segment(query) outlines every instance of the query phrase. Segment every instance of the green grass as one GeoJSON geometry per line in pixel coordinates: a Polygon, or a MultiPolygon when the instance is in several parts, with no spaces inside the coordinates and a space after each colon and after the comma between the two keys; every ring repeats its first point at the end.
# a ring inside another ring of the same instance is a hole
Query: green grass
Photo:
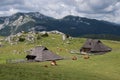
{"type": "Polygon", "coordinates": [[[81,46],[82,46],[86,39],[82,38],[76,38],[70,39],[66,41],[62,41],[61,35],[53,35],[53,34],[48,37],[43,38],[35,43],[36,44],[29,44],[27,45],[23,43],[19,43],[18,45],[9,46],[11,45],[7,44],[3,47],[0,48],[0,80],[120,80],[120,75],[119,77],[120,71],[120,42],[113,41],[107,40],[102,40],[102,42],[110,47],[112,47],[112,52],[107,53],[103,55],[94,55],[90,56],[90,59],[83,59],[83,57],[82,55],[74,54],[70,54],[70,50],[78,50],[78,52],[81,46]],[[6,64],[6,59],[21,59],[25,58],[26,54],[24,51],[32,48],[37,45],[43,45],[47,47],[47,48],[60,55],[63,57],[65,57],[68,59],[57,61],[58,66],[51,66],[49,61],[47,62],[40,62],[22,63],[10,64],[6,64]],[[71,60],[72,56],[75,56],[79,57],[78,60],[75,61],[71,60]],[[14,49],[15,50],[21,53],[19,54],[14,53],[14,49]],[[65,43],[69,40],[70,44],[65,43]],[[49,67],[44,67],[46,65],[49,67]],[[61,51],[58,49],[62,49],[61,51]]]}

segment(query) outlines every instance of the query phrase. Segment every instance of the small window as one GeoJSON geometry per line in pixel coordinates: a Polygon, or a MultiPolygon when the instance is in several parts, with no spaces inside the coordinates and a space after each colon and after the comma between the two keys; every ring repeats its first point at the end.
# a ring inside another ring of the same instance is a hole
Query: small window
{"type": "Polygon", "coordinates": [[[44,50],[49,50],[46,48],[44,48],[44,50]]]}
{"type": "Polygon", "coordinates": [[[98,42],[99,43],[101,43],[100,39],[98,42]]]}
{"type": "Polygon", "coordinates": [[[88,44],[91,45],[91,43],[88,44]]]}

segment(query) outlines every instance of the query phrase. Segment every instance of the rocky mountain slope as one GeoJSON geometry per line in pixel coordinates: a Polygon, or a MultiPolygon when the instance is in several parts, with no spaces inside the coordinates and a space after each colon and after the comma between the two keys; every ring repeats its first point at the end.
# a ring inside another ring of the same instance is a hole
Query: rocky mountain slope
{"type": "Polygon", "coordinates": [[[5,17],[0,17],[0,35],[5,36],[12,35],[10,34],[15,34],[22,31],[28,32],[29,31],[46,31],[57,30],[70,35],[73,36],[81,36],[95,34],[100,34],[113,35],[120,36],[120,25],[119,25],[105,21],[98,20],[94,19],[90,19],[82,17],[74,16],[69,15],[61,19],[57,19],[50,17],[44,15],[38,12],[32,12],[28,13],[17,13],[13,15],[5,17]]]}

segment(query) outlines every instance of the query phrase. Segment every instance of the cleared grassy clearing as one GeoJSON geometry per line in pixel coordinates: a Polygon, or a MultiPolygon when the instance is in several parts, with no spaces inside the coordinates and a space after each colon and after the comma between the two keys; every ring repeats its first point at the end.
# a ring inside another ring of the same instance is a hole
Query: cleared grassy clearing
{"type": "Polygon", "coordinates": [[[16,45],[10,46],[12,45],[6,44],[5,45],[5,46],[0,48],[0,80],[120,80],[120,75],[119,77],[120,71],[120,63],[119,65],[120,57],[120,42],[106,40],[102,40],[103,43],[107,45],[113,49],[112,52],[102,55],[92,55],[91,54],[90,59],[83,59],[83,56],[78,54],[70,54],[71,49],[72,50],[77,50],[78,52],[81,46],[82,46],[86,39],[82,38],[77,38],[69,39],[65,41],[62,41],[62,39],[61,35],[56,35],[52,34],[47,37],[41,39],[35,43],[33,44],[27,44],[27,45],[23,42],[24,43],[19,43],[16,45]],[[25,53],[25,51],[30,49],[37,45],[43,45],[47,47],[47,48],[60,55],[63,57],[67,58],[64,60],[57,61],[58,66],[52,66],[51,67],[50,62],[36,62],[26,63],[10,64],[6,64],[6,59],[24,59],[27,53],[25,53]],[[78,57],[78,60],[74,61],[71,59],[74,55],[78,57]],[[19,54],[14,51],[15,50],[20,53],[19,54]],[[46,65],[49,67],[44,67],[46,65]],[[68,42],[69,40],[69,44],[68,42]]]}

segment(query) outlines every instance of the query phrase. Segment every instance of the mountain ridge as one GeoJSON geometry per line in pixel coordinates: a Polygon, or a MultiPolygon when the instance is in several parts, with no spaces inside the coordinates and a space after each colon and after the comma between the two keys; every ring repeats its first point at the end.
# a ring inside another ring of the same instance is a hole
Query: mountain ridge
{"type": "Polygon", "coordinates": [[[107,34],[120,36],[120,31],[119,33],[120,27],[120,25],[119,25],[109,22],[101,20],[91,19],[83,17],[69,15],[64,17],[60,19],[56,19],[48,16],[46,16],[38,12],[23,13],[19,12],[19,13],[14,14],[10,16],[4,17],[0,17],[0,35],[4,36],[8,36],[12,34],[15,34],[19,32],[23,31],[27,32],[32,30],[35,31],[46,31],[57,30],[64,33],[69,34],[69,35],[77,37],[90,34],[107,34]]]}

